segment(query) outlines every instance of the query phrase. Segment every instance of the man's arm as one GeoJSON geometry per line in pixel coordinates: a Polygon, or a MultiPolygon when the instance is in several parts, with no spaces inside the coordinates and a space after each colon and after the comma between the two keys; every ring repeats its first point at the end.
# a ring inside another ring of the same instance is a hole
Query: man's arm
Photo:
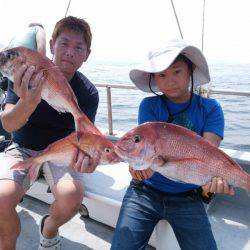
{"type": "Polygon", "coordinates": [[[33,113],[34,109],[35,108],[30,108],[28,104],[27,106],[26,103],[21,100],[19,100],[16,105],[7,103],[5,106],[4,110],[1,114],[1,119],[2,125],[5,130],[10,133],[15,131],[24,126],[26,123],[31,114],[33,113]]]}
{"type": "Polygon", "coordinates": [[[36,35],[37,51],[43,55],[46,56],[46,34],[44,30],[45,29],[40,28],[39,29],[36,35]]]}

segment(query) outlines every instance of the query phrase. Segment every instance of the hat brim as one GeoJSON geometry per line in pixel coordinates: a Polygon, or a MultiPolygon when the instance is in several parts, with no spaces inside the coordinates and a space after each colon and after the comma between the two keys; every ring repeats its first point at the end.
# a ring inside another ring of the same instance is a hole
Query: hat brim
{"type": "MultiPolygon", "coordinates": [[[[158,56],[146,61],[143,65],[135,69],[132,69],[129,74],[131,81],[141,90],[145,92],[151,92],[149,85],[149,81],[150,73],[157,73],[161,72],[165,70],[172,64],[179,54],[183,54],[190,60],[194,63],[195,67],[193,72],[194,86],[195,87],[208,83],[210,80],[210,76],[207,62],[205,58],[200,50],[193,46],[187,46],[184,48],[178,48],[168,52],[162,55],[158,56]]],[[[152,90],[156,92],[160,91],[157,86],[155,82],[154,78],[151,78],[151,86],[152,90]]]]}

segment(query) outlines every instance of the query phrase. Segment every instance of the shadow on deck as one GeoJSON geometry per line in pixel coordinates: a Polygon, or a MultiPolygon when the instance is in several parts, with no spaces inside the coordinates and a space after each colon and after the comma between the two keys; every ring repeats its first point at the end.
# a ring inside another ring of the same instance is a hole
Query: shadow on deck
{"type": "MultiPolygon", "coordinates": [[[[98,250],[103,250],[110,249],[114,229],[108,226],[88,218],[81,219],[78,213],[73,219],[66,224],[60,228],[60,234],[62,237],[62,250],[91,250],[89,249],[98,250]]],[[[42,216],[48,212],[49,205],[34,198],[25,195],[23,202],[18,205],[17,209],[18,213],[21,220],[21,224],[22,230],[17,242],[17,250],[33,250],[38,249],[39,237],[39,233],[38,228],[39,222],[42,216]]],[[[146,250],[152,250],[155,248],[148,246],[146,250]]]]}

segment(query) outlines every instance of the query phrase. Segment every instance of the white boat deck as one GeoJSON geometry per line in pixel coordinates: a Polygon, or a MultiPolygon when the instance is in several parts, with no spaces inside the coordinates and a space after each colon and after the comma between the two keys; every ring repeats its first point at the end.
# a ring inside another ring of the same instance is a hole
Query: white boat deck
{"type": "MultiPolygon", "coordinates": [[[[79,213],[69,222],[60,228],[60,234],[62,237],[62,250],[88,250],[92,249],[101,250],[105,250],[110,249],[111,243],[112,238],[114,229],[108,226],[88,218],[81,219],[79,213]]],[[[47,213],[49,208],[49,205],[41,201],[28,196],[26,196],[23,201],[17,208],[18,213],[20,217],[21,221],[22,230],[17,242],[17,250],[34,250],[38,249],[39,238],[39,234],[38,229],[39,222],[43,215],[47,213]]],[[[148,246],[146,250],[152,250],[152,247],[148,246]]]]}

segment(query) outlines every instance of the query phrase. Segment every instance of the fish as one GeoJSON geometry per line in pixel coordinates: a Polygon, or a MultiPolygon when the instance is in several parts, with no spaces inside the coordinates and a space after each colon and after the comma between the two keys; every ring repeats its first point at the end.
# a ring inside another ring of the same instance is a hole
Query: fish
{"type": "Polygon", "coordinates": [[[41,98],[47,102],[52,107],[59,112],[68,112],[72,114],[74,118],[78,141],[80,137],[80,132],[86,130],[91,131],[96,134],[101,134],[101,132],[97,129],[80,108],[78,105],[77,99],[71,87],[66,78],[61,71],[50,59],[36,51],[27,48],[21,47],[14,48],[8,49],[0,52],[0,72],[6,77],[13,81],[14,75],[22,65],[33,66],[35,67],[35,71],[31,80],[30,89],[32,86],[32,81],[39,72],[42,72],[45,79],[43,83],[41,94],[41,98]]]}
{"type": "Polygon", "coordinates": [[[250,175],[240,167],[241,166],[225,153],[221,150],[213,145],[205,139],[194,132],[181,126],[164,122],[147,122],[129,131],[120,138],[115,145],[115,151],[119,157],[130,165],[134,170],[143,170],[149,168],[168,178],[181,182],[195,184],[201,186],[211,181],[212,177],[220,177],[227,181],[230,186],[239,187],[250,193],[250,175]]]}
{"type": "Polygon", "coordinates": [[[15,164],[10,168],[13,170],[22,170],[27,171],[31,183],[34,182],[43,163],[49,161],[56,163],[60,168],[60,165],[71,165],[74,157],[78,150],[82,152],[86,155],[90,157],[99,157],[99,165],[102,165],[119,163],[121,160],[115,152],[113,143],[109,141],[102,140],[99,135],[87,132],[81,135],[80,140],[78,145],[77,140],[76,132],[73,133],[59,140],[54,142],[49,145],[41,152],[37,155],[15,164]]]}

